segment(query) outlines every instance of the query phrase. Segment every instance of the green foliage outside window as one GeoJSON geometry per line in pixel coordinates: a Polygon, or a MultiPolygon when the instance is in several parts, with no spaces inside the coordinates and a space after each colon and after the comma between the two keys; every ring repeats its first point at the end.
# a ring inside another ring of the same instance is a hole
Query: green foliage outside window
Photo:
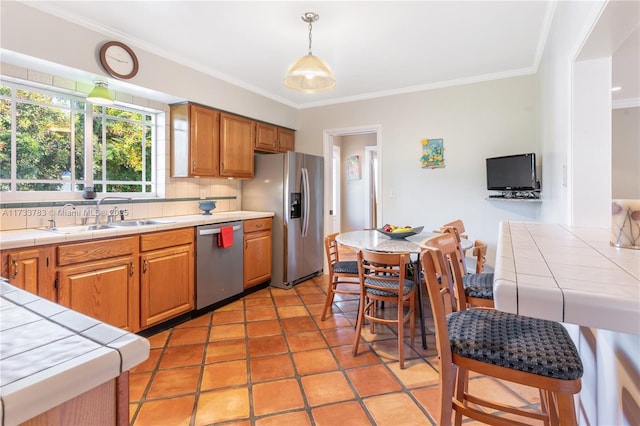
{"type": "Polygon", "coordinates": [[[0,191],[82,191],[85,185],[93,185],[97,192],[153,192],[153,166],[152,159],[155,118],[153,114],[115,106],[105,107],[95,105],[91,111],[85,110],[90,104],[67,95],[46,93],[35,90],[0,86],[0,191]],[[85,168],[85,149],[90,149],[91,163],[85,168]],[[85,130],[90,130],[92,135],[90,142],[85,140],[85,130]],[[87,123],[91,124],[92,129],[84,129],[87,123]],[[12,148],[12,137],[16,139],[12,148]]]}

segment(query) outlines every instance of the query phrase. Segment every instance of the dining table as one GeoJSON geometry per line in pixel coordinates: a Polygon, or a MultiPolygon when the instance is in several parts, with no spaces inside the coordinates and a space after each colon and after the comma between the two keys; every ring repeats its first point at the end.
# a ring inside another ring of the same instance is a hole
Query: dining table
{"type": "MultiPolygon", "coordinates": [[[[360,250],[365,250],[389,253],[408,253],[415,256],[416,263],[415,276],[420,276],[420,264],[419,259],[421,251],[420,244],[427,239],[440,234],[433,232],[429,232],[425,231],[401,238],[392,238],[377,229],[365,230],[351,231],[339,233],[336,237],[336,241],[342,245],[360,250]]],[[[423,316],[423,291],[421,283],[419,282],[418,289],[420,324],[423,350],[427,348],[426,339],[426,331],[423,316]]],[[[461,247],[464,252],[473,247],[473,241],[466,239],[461,239],[461,247]]]]}

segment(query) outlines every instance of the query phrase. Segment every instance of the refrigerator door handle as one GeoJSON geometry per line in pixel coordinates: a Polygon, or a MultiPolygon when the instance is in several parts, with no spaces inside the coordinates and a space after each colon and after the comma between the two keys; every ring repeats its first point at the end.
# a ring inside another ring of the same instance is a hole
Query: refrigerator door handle
{"type": "Polygon", "coordinates": [[[302,232],[302,236],[307,238],[309,223],[310,197],[309,177],[307,168],[302,168],[302,179],[303,183],[302,194],[303,209],[302,232]]]}

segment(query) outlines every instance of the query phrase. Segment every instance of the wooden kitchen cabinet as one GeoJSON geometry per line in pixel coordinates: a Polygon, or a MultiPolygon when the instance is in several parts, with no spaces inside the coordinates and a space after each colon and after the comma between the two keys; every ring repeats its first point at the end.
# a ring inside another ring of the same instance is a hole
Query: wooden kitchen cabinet
{"type": "Polygon", "coordinates": [[[1,267],[2,275],[8,279],[10,284],[54,302],[57,302],[57,292],[55,288],[55,272],[54,249],[50,246],[44,246],[1,251],[1,267]]]}
{"type": "Polygon", "coordinates": [[[282,128],[277,128],[278,138],[278,152],[295,151],[295,133],[293,130],[282,128]]]}
{"type": "Polygon", "coordinates": [[[140,302],[141,327],[145,328],[193,310],[195,306],[194,257],[194,228],[188,228],[140,235],[141,295],[140,302]]]}
{"type": "Polygon", "coordinates": [[[224,177],[245,178],[252,178],[254,175],[254,146],[256,127],[255,122],[246,118],[226,113],[222,113],[220,119],[220,176],[224,177]]]}
{"type": "Polygon", "coordinates": [[[193,104],[180,104],[171,106],[171,177],[194,177],[198,176],[215,177],[220,176],[220,111],[193,104]]]}
{"type": "Polygon", "coordinates": [[[278,127],[265,123],[257,122],[256,127],[255,150],[262,152],[270,152],[274,153],[278,151],[278,127]]]}
{"type": "Polygon", "coordinates": [[[207,177],[252,178],[254,174],[254,164],[255,122],[249,119],[231,114],[221,112],[214,109],[198,105],[186,103],[171,105],[171,177],[207,177]]]}
{"type": "Polygon", "coordinates": [[[256,125],[256,137],[255,150],[260,152],[271,153],[291,151],[295,150],[295,131],[288,129],[279,127],[265,123],[258,122],[256,125]]]}
{"type": "Polygon", "coordinates": [[[57,247],[57,257],[58,303],[72,309],[119,328],[134,332],[139,330],[139,289],[137,237],[129,237],[61,245],[57,247]]]}
{"type": "Polygon", "coordinates": [[[259,219],[246,220],[244,223],[244,265],[243,269],[244,273],[244,288],[246,289],[265,282],[271,278],[272,272],[272,218],[263,218],[259,219]]]}

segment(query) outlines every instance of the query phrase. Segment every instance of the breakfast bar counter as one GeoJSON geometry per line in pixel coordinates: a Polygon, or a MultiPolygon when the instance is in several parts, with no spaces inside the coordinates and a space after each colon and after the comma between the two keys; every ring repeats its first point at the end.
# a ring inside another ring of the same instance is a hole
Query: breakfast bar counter
{"type": "Polygon", "coordinates": [[[506,221],[500,224],[494,282],[494,301],[497,309],[528,316],[625,333],[640,335],[640,251],[628,248],[618,248],[610,245],[608,229],[576,227],[551,224],[506,221]]]}
{"type": "Polygon", "coordinates": [[[144,338],[96,320],[17,288],[0,279],[0,315],[2,319],[0,326],[0,417],[2,426],[16,425],[33,420],[31,424],[97,424],[128,424],[128,370],[147,359],[149,354],[149,342],[144,338]],[[120,393],[119,383],[124,390],[120,393]]]}

